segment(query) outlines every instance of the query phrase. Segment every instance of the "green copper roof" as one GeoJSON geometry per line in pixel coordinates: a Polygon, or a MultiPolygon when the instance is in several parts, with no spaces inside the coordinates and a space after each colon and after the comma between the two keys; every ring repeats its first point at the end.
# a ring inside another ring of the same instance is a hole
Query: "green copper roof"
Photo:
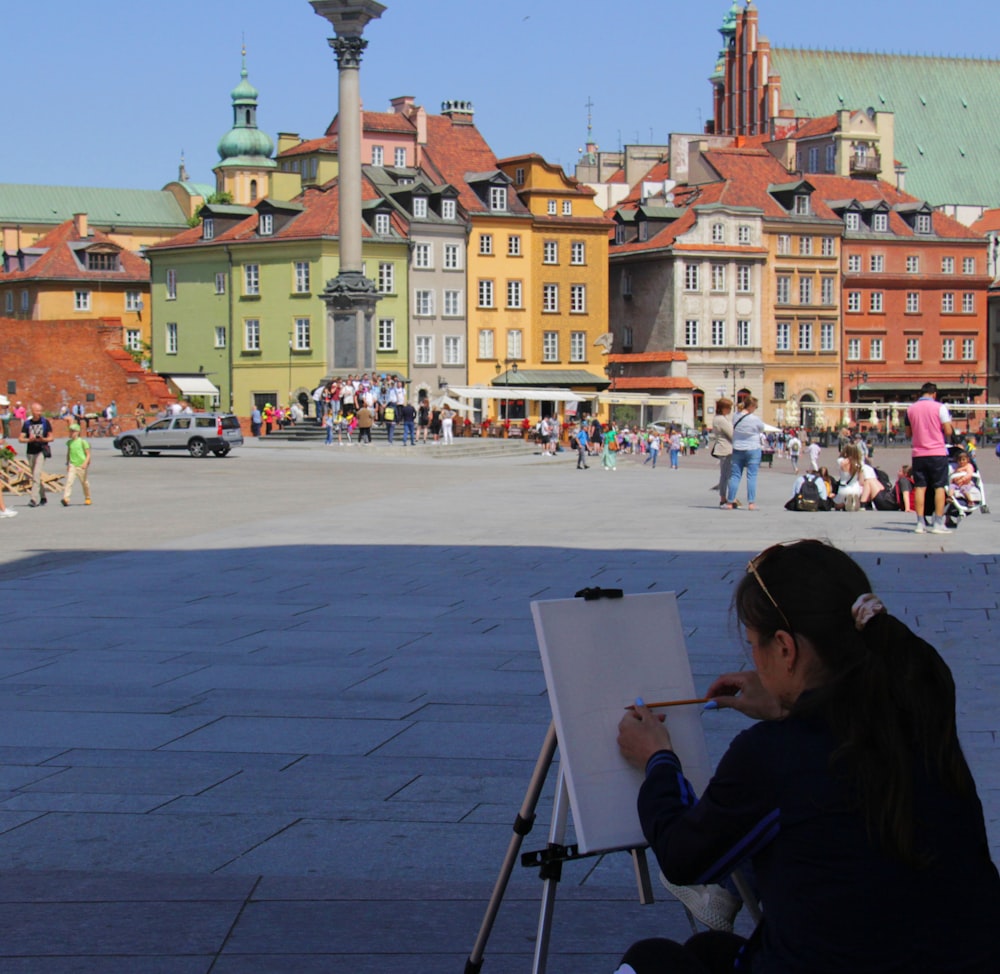
{"type": "Polygon", "coordinates": [[[773,48],[771,69],[781,75],[782,103],[800,117],[820,117],[844,109],[894,112],[895,157],[907,167],[905,191],[935,204],[967,204],[995,206],[1000,202],[1000,122],[995,109],[1000,100],[1000,61],[994,60],[805,50],[773,48]]]}
{"type": "Polygon", "coordinates": [[[40,223],[56,225],[70,218],[76,213],[86,213],[90,223],[97,226],[183,228],[187,226],[186,216],[174,196],[166,191],[47,186],[26,184],[0,184],[0,224],[8,225],[40,223]]]}
{"type": "Polygon", "coordinates": [[[276,164],[270,158],[275,150],[273,140],[257,127],[256,115],[258,92],[249,82],[244,56],[241,71],[241,81],[231,94],[233,104],[234,126],[220,141],[217,148],[223,167],[258,167],[275,168],[276,164]]]}

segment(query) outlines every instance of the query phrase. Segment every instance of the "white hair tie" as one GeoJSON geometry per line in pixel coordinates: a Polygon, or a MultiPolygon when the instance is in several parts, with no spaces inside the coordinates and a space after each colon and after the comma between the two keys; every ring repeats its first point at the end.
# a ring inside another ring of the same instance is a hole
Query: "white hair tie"
{"type": "Polygon", "coordinates": [[[884,605],[873,593],[865,593],[857,598],[850,609],[857,630],[862,631],[875,615],[887,612],[884,605]]]}

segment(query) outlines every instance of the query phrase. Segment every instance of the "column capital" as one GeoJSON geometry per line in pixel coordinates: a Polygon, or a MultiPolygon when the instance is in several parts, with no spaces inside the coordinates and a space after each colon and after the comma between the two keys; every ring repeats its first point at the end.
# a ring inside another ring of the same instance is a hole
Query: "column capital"
{"type": "Polygon", "coordinates": [[[330,22],[339,37],[360,37],[369,22],[380,17],[387,7],[375,0],[309,0],[317,14],[330,22]]]}
{"type": "Polygon", "coordinates": [[[368,41],[359,36],[349,36],[347,37],[336,37],[328,39],[328,44],[333,50],[336,56],[339,70],[350,69],[360,69],[362,53],[368,45],[368,41]]]}

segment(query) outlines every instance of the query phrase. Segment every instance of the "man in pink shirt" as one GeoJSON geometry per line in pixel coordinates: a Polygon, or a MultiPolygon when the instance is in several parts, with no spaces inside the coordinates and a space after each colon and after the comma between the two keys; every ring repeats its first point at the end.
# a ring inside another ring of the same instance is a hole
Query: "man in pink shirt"
{"type": "Polygon", "coordinates": [[[916,514],[916,533],[927,531],[937,534],[948,533],[943,518],[949,474],[947,444],[953,433],[950,414],[947,408],[936,401],[937,387],[933,382],[927,382],[922,386],[920,398],[906,411],[905,422],[906,433],[912,444],[912,474],[914,485],[914,507],[916,514]],[[931,526],[925,529],[925,497],[928,486],[934,491],[934,514],[931,526]]]}

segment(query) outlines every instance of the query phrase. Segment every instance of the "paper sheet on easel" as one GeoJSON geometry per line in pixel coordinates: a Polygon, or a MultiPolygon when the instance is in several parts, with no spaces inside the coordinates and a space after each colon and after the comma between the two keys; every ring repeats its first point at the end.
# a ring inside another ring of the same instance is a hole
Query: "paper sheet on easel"
{"type": "MultiPolygon", "coordinates": [[[[675,593],[654,593],[588,601],[579,598],[531,603],[558,742],[560,766],[565,772],[577,842],[581,853],[644,846],[635,801],[644,774],[628,765],[616,747],[617,727],[626,707],[638,696],[652,702],[696,697],[675,593]]],[[[685,775],[700,795],[712,774],[698,705],[663,709],[674,748],[682,760],[685,775]]]]}

